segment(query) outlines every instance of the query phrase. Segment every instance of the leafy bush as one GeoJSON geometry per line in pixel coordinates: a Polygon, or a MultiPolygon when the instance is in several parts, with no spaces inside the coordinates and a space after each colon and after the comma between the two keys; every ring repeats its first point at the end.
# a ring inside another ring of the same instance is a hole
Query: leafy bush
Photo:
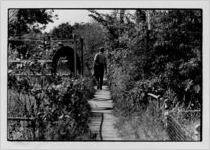
{"type": "MultiPolygon", "coordinates": [[[[10,117],[19,116],[35,117],[36,121],[36,125],[31,124],[32,129],[35,125],[36,132],[36,140],[73,140],[77,137],[83,135],[88,132],[88,128],[87,124],[88,118],[90,114],[90,107],[87,101],[89,99],[93,96],[94,92],[93,84],[92,80],[88,78],[78,79],[63,79],[59,78],[52,80],[54,81],[48,80],[48,84],[43,84],[41,85],[38,81],[35,85],[31,80],[21,78],[16,80],[10,87],[14,87],[10,91],[15,94],[12,95],[9,91],[9,115],[10,117]],[[23,109],[25,105],[27,114],[21,110],[21,106],[23,109]],[[27,89],[28,91],[25,90],[25,86],[29,86],[27,89]],[[25,99],[19,96],[24,95],[25,99]],[[25,85],[20,85],[19,83],[23,83],[25,85]],[[27,82],[19,82],[23,80],[27,82]],[[18,88],[22,91],[17,91],[18,88]],[[18,104],[19,100],[22,103],[18,104]],[[30,99],[26,98],[30,97],[30,99]]],[[[9,131],[13,136],[9,135],[9,139],[14,139],[17,132],[13,134],[11,130],[9,131]]],[[[22,131],[28,130],[27,128],[22,131]]],[[[9,77],[10,80],[13,77],[9,77]]],[[[20,140],[19,138],[15,140],[20,140]]]]}
{"type": "Polygon", "coordinates": [[[159,90],[163,90],[167,91],[169,89],[173,90],[177,98],[176,102],[180,104],[183,103],[186,108],[190,103],[193,109],[201,108],[202,95],[201,97],[202,75],[201,48],[202,23],[201,20],[201,10],[152,10],[154,11],[146,10],[136,10],[136,14],[125,13],[123,10],[117,10],[109,15],[105,14],[101,14],[91,9],[91,16],[106,28],[107,36],[106,46],[109,51],[108,55],[110,75],[108,76],[112,85],[116,87],[112,90],[113,96],[118,93],[121,97],[125,91],[127,92],[134,87],[134,82],[143,82],[147,80],[151,80],[151,82],[157,78],[159,83],[159,90]],[[142,15],[148,13],[150,14],[150,22],[151,30],[148,30],[148,25],[147,18],[142,19],[142,15]]]}
{"type": "Polygon", "coordinates": [[[114,107],[120,116],[125,116],[128,118],[138,112],[142,112],[144,114],[139,119],[145,124],[141,126],[143,129],[147,128],[148,132],[152,132],[159,127],[152,126],[149,128],[151,123],[161,126],[161,120],[157,121],[158,117],[162,114],[160,108],[154,109],[153,104],[149,100],[147,94],[150,92],[168,99],[172,103],[171,110],[174,107],[185,107],[185,110],[190,107],[190,109],[200,109],[202,102],[202,94],[201,90],[202,84],[202,69],[201,54],[202,24],[201,19],[202,15],[200,10],[135,10],[136,14],[125,13],[125,10],[117,10],[109,15],[105,14],[101,14],[95,11],[91,11],[91,16],[102,25],[106,30],[108,37],[106,42],[106,46],[108,50],[109,73],[108,78],[110,82],[111,92],[114,103],[114,107]],[[150,14],[150,21],[147,20],[146,14],[150,14]],[[145,14],[145,18],[141,16],[145,14]],[[151,30],[148,30],[150,25],[151,30]]]}

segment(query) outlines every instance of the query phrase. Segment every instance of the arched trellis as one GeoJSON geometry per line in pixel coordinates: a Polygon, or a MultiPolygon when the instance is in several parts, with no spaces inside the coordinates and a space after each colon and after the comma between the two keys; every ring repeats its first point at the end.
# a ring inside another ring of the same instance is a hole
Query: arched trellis
{"type": "Polygon", "coordinates": [[[69,70],[75,74],[79,73],[80,75],[81,73],[81,60],[77,52],[76,55],[76,61],[75,59],[75,55],[74,57],[75,52],[76,51],[72,48],[68,46],[64,46],[62,47],[57,50],[56,51],[54,55],[53,54],[52,63],[52,74],[56,74],[57,70],[57,68],[58,62],[61,57],[66,57],[68,62],[67,63],[69,70]]]}
{"type": "Polygon", "coordinates": [[[76,76],[79,72],[79,74],[83,75],[84,70],[83,63],[84,65],[83,58],[83,39],[81,38],[77,38],[77,36],[75,35],[73,35],[73,39],[67,40],[50,40],[50,38],[47,38],[51,41],[68,42],[72,43],[71,46],[64,46],[58,49],[54,55],[52,59],[52,69],[53,73],[56,73],[56,69],[57,65],[58,62],[60,57],[62,57],[66,56],[68,61],[68,66],[71,72],[73,72],[76,76]],[[79,42],[79,46],[78,45],[79,42]],[[77,48],[79,47],[79,49],[77,48]]]}
{"type": "MultiPolygon", "coordinates": [[[[32,39],[26,38],[22,39],[20,36],[8,39],[9,45],[14,42],[20,42],[31,41],[42,42],[43,44],[43,48],[46,49],[51,49],[52,47],[52,43],[60,42],[65,43],[70,43],[70,46],[64,46],[63,48],[57,49],[55,54],[53,55],[54,57],[50,60],[38,60],[38,62],[47,63],[51,63],[53,67],[54,66],[57,66],[57,64],[55,64],[55,62],[58,62],[59,58],[65,56],[66,56],[68,61],[73,61],[74,62],[70,64],[68,63],[71,71],[76,75],[78,74],[78,73],[82,75],[84,74],[84,70],[83,51],[83,44],[84,46],[83,39],[80,37],[75,36],[77,35],[73,35],[73,39],[53,39],[52,37],[48,36],[43,37],[43,39],[32,39]],[[54,61],[54,63],[52,62],[54,61]],[[72,65],[73,64],[73,67],[72,65]]],[[[22,63],[22,60],[11,60],[8,62],[13,63],[22,63]]],[[[52,69],[51,71],[56,73],[56,69],[52,69]]],[[[27,61],[28,60],[24,60],[23,62],[27,61]]]]}

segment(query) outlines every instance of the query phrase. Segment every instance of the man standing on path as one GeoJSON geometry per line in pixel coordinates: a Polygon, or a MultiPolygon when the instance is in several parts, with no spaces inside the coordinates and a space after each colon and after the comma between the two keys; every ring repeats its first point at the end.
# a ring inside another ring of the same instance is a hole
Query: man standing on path
{"type": "Polygon", "coordinates": [[[102,48],[104,47],[100,48],[99,52],[95,55],[94,60],[94,75],[96,79],[97,83],[97,89],[102,89],[103,82],[104,72],[107,72],[106,58],[104,54],[104,48],[102,48]]]}

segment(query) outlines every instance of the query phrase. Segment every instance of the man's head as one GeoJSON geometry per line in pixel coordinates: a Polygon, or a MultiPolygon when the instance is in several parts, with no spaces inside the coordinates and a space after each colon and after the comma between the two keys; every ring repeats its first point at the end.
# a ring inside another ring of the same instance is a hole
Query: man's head
{"type": "Polygon", "coordinates": [[[62,42],[58,42],[58,46],[63,46],[63,43],[62,42]]]}
{"type": "Polygon", "coordinates": [[[102,53],[104,52],[104,47],[102,47],[98,50],[102,53]]]}

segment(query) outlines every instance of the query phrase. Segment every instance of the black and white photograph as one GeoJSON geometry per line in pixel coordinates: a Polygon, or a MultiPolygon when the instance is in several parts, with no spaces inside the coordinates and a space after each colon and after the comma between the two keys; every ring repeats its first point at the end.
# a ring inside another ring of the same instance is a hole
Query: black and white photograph
{"type": "Polygon", "coordinates": [[[170,10],[164,9],[94,9],[90,10],[76,9],[11,9],[7,10],[9,14],[8,40],[8,140],[36,140],[81,141],[85,140],[94,141],[118,140],[157,141],[201,141],[202,78],[202,10],[192,9],[174,9],[170,10]]]}
{"type": "Polygon", "coordinates": [[[7,45],[5,66],[7,70],[5,80],[7,89],[5,106],[6,110],[6,141],[10,143],[23,142],[48,142],[93,143],[108,142],[159,143],[201,143],[204,139],[204,128],[203,123],[205,114],[203,113],[204,103],[203,95],[204,85],[203,71],[206,67],[203,62],[204,49],[203,40],[204,12],[202,8],[161,8],[129,7],[131,8],[107,7],[73,8],[68,6],[64,8],[56,7],[11,7],[7,8],[7,28],[5,28],[7,45]]]}

